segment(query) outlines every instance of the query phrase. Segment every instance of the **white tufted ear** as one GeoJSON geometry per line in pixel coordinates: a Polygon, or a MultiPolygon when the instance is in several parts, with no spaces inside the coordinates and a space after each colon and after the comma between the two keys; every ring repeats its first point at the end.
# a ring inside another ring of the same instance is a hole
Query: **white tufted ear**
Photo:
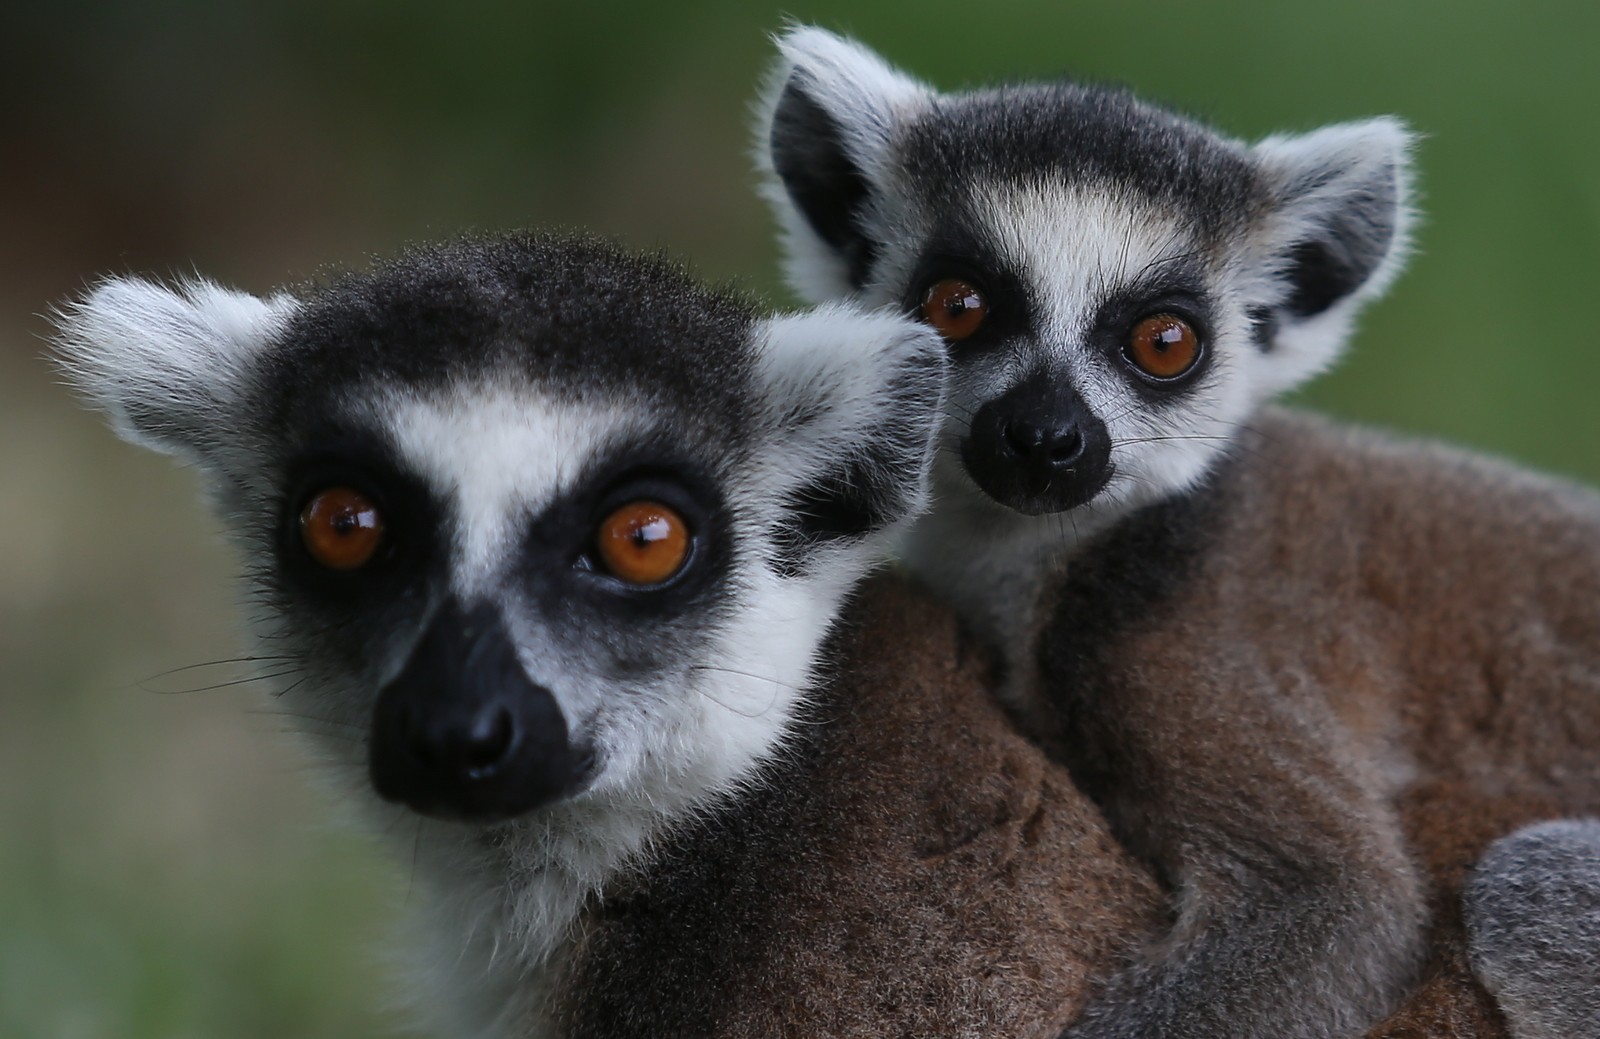
{"type": "Polygon", "coordinates": [[[274,337],[297,304],[284,294],[265,300],[202,280],[185,281],[172,289],[141,278],[111,278],[96,285],[83,298],[62,304],[53,315],[58,331],[53,341],[59,366],[90,405],[107,413],[112,428],[123,438],[155,450],[195,460],[205,455],[236,420],[229,408],[245,362],[274,337]]]}
{"type": "Polygon", "coordinates": [[[768,493],[783,500],[793,521],[794,550],[802,554],[812,546],[881,533],[920,513],[927,505],[927,482],[935,438],[942,420],[947,359],[945,343],[926,326],[883,312],[863,314],[846,305],[832,305],[810,312],[766,321],[757,376],[767,400],[770,433],[759,464],[768,493]]]}
{"type": "Polygon", "coordinates": [[[1266,284],[1263,295],[1273,300],[1262,319],[1266,324],[1264,373],[1267,396],[1288,390],[1328,367],[1342,350],[1357,312],[1386,289],[1405,263],[1413,217],[1410,201],[1412,135],[1398,119],[1381,118],[1326,127],[1300,136],[1271,136],[1254,147],[1253,154],[1269,192],[1270,204],[1255,228],[1249,261],[1266,284]]]}
{"type": "Polygon", "coordinates": [[[870,49],[825,30],[804,26],[791,29],[776,39],[780,54],[758,106],[756,163],[763,176],[762,193],[774,207],[782,228],[790,284],[812,303],[844,295],[862,284],[878,247],[863,219],[875,196],[888,190],[889,149],[898,126],[932,101],[932,90],[894,69],[870,49]]]}

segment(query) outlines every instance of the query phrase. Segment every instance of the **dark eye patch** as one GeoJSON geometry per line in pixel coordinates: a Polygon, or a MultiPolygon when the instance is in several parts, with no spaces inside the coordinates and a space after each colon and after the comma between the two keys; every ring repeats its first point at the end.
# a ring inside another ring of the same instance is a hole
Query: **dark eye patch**
{"type": "Polygon", "coordinates": [[[709,467],[684,454],[682,446],[664,438],[645,438],[616,444],[585,464],[582,482],[527,519],[512,572],[540,610],[560,623],[590,623],[607,629],[620,625],[653,625],[710,610],[732,567],[731,516],[709,467]],[[638,587],[609,574],[597,554],[597,536],[605,520],[619,508],[636,501],[658,501],[682,518],[689,530],[688,557],[677,575],[657,586],[638,587]]]}
{"type": "Polygon", "coordinates": [[[424,581],[437,564],[447,532],[441,529],[447,513],[423,483],[401,465],[391,443],[375,432],[334,426],[320,426],[299,438],[304,447],[283,464],[282,492],[277,505],[276,542],[278,571],[284,584],[331,607],[347,609],[366,596],[393,596],[405,585],[424,581]],[[351,572],[334,571],[314,560],[307,551],[300,526],[303,511],[314,496],[331,487],[348,487],[372,502],[384,519],[384,542],[371,563],[351,572]]]}
{"type": "Polygon", "coordinates": [[[999,250],[962,224],[952,222],[938,230],[928,241],[902,293],[901,306],[907,314],[918,318],[929,288],[942,280],[955,279],[970,284],[982,294],[987,306],[987,312],[981,325],[973,334],[952,346],[952,355],[958,363],[962,358],[978,356],[1001,343],[1027,333],[1034,321],[1035,307],[1030,293],[1021,277],[1000,259],[999,250]]]}
{"type": "Polygon", "coordinates": [[[1126,372],[1122,359],[1130,338],[1139,323],[1152,316],[1166,314],[1179,318],[1193,329],[1200,342],[1200,359],[1179,379],[1165,384],[1140,378],[1128,371],[1127,384],[1147,403],[1155,406],[1175,399],[1196,382],[1210,364],[1214,305],[1194,258],[1177,256],[1171,260],[1150,265],[1136,277],[1103,300],[1090,325],[1089,343],[1126,372]]]}

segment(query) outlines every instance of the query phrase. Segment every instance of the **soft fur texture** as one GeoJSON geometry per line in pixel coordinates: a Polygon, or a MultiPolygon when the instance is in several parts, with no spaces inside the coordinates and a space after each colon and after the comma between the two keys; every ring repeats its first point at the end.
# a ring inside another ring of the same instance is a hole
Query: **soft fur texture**
{"type": "Polygon", "coordinates": [[[1020,734],[989,696],[987,659],[959,633],[953,616],[897,579],[877,578],[860,591],[825,653],[828,675],[800,739],[743,799],[663,845],[655,863],[590,907],[569,967],[573,981],[563,1015],[570,1039],[677,1036],[731,1039],[736,1037],[1045,1036],[1070,1019],[1091,991],[1091,978],[1157,922],[1159,892],[1109,836],[1103,821],[1066,774],[1020,734]]]}
{"type": "MultiPolygon", "coordinates": [[[[1052,597],[1039,653],[1050,702],[1034,722],[1143,859],[1173,861],[1172,845],[1184,845],[1195,874],[1165,877],[1182,893],[1219,871],[1258,875],[1250,891],[1179,902],[1179,946],[1190,928],[1262,931],[1258,953],[1274,962],[1255,982],[1297,977],[1349,992],[1385,942],[1420,952],[1412,930],[1429,920],[1438,958],[1424,973],[1436,1003],[1452,989],[1464,1000],[1459,1017],[1489,1027],[1463,975],[1457,900],[1466,869],[1494,838],[1530,821],[1600,808],[1600,577],[1600,497],[1579,489],[1445,449],[1393,441],[1270,410],[1204,493],[1152,508],[1085,549],[1052,597]],[[1308,949],[1286,928],[1315,928],[1330,944],[1308,949]]],[[[1199,1034],[1226,1035],[1249,1005],[1215,999],[1197,1007],[1164,1007],[1199,1034]]],[[[1364,1012],[1383,1008],[1416,974],[1380,976],[1364,1012]]],[[[1292,1014],[1289,1034],[1322,1035],[1331,1019],[1292,1014]]],[[[1316,991],[1284,988],[1274,996],[1315,1006],[1316,991]]],[[[1358,1012],[1332,1024],[1334,1035],[1360,1027],[1358,1012]]]]}
{"type": "Polygon", "coordinates": [[[905,562],[1002,653],[1008,698],[1106,810],[1114,829],[1173,892],[1175,924],[1120,973],[1068,1034],[1073,1039],[1323,1036],[1356,1032],[1390,1009],[1420,973],[1428,921],[1437,922],[1441,962],[1468,1019],[1481,1007],[1463,972],[1453,869],[1419,872],[1412,836],[1442,825],[1415,805],[1462,812],[1519,778],[1566,767],[1563,789],[1523,791],[1490,830],[1454,847],[1472,854],[1521,821],[1588,808],[1600,782],[1583,760],[1600,741],[1600,631],[1594,624],[1600,506],[1592,496],[1445,451],[1404,446],[1261,410],[1264,403],[1334,361],[1357,314],[1400,270],[1410,223],[1409,132],[1388,117],[1248,145],[1114,89],[1061,81],[942,94],[894,70],[865,48],[817,29],[785,33],[759,126],[766,186],[783,226],[792,284],[810,299],[841,295],[918,314],[929,288],[956,277],[984,299],[982,324],[951,342],[954,386],[935,476],[936,506],[902,545],[905,562]],[[1153,382],[1136,373],[1126,348],[1141,319],[1176,314],[1196,330],[1204,351],[1182,379],[1153,382]],[[1469,719],[1504,690],[1508,714],[1567,718],[1560,742],[1474,747],[1469,719]],[[1042,491],[1036,485],[1046,442],[1062,447],[1042,491]],[[1448,757],[1484,760],[1463,772],[1448,757]]]}
{"type": "Polygon", "coordinates": [[[1513,1039],[1556,1039],[1600,1035],[1600,820],[1562,820],[1533,826],[1495,842],[1473,873],[1466,890],[1466,912],[1471,932],[1471,956],[1474,967],[1507,1015],[1513,1039]]]}

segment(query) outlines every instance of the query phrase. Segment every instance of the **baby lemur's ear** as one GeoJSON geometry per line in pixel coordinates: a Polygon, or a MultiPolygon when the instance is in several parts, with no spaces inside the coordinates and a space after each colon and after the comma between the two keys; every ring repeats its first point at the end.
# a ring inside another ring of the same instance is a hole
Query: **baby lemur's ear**
{"type": "Polygon", "coordinates": [[[1382,293],[1400,270],[1406,257],[1412,214],[1409,204],[1413,134],[1396,118],[1381,118],[1326,127],[1300,136],[1271,136],[1254,147],[1253,154],[1268,192],[1268,204],[1257,223],[1251,243],[1251,264],[1269,286],[1264,290],[1263,343],[1269,363],[1264,365],[1274,393],[1291,388],[1328,366],[1342,350],[1354,317],[1364,304],[1382,293]]]}
{"type": "Polygon", "coordinates": [[[239,421],[233,405],[248,361],[272,339],[296,304],[288,295],[265,300],[202,280],[187,281],[171,288],[144,279],[127,277],[101,281],[82,297],[60,305],[53,315],[57,330],[53,342],[57,364],[90,405],[105,412],[118,435],[131,442],[199,463],[220,446],[239,421]]]}
{"type": "Polygon", "coordinates": [[[801,566],[810,553],[831,546],[860,544],[920,513],[927,506],[928,476],[944,402],[947,354],[943,341],[925,325],[886,313],[864,314],[845,304],[766,321],[759,329],[758,390],[766,399],[763,441],[756,474],[764,498],[784,502],[784,529],[776,535],[787,564],[801,566]]]}
{"type": "Polygon", "coordinates": [[[762,191],[775,208],[783,230],[790,283],[811,302],[838,297],[862,286],[880,246],[870,225],[870,209],[884,197],[889,176],[890,146],[897,126],[931,101],[930,89],[894,69],[869,49],[827,31],[811,27],[796,27],[776,38],[780,54],[758,108],[756,162],[764,177],[762,191]]]}

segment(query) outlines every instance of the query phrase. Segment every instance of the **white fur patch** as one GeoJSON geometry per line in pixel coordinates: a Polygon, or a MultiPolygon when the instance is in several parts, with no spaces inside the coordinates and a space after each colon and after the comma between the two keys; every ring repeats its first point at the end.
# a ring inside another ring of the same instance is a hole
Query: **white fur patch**
{"type": "Polygon", "coordinates": [[[54,342],[60,367],[91,406],[106,413],[118,436],[158,451],[195,458],[216,439],[212,429],[229,427],[229,408],[244,362],[274,338],[298,304],[282,293],[265,300],[200,279],[184,281],[172,289],[140,278],[114,278],[98,283],[84,299],[62,305],[54,315],[58,331],[54,342]]]}
{"type": "Polygon", "coordinates": [[[788,282],[803,299],[816,303],[848,294],[850,290],[848,268],[836,251],[821,238],[794,205],[775,169],[770,144],[774,113],[785,88],[794,81],[834,120],[842,136],[841,145],[853,164],[874,184],[893,176],[890,152],[895,130],[932,102],[933,90],[892,67],[873,51],[855,42],[816,27],[797,26],[774,38],[781,56],[769,74],[755,107],[757,133],[752,155],[761,177],[760,194],[773,206],[780,223],[784,245],[784,264],[788,282]]]}
{"type": "Polygon", "coordinates": [[[928,327],[885,311],[868,311],[853,302],[838,302],[809,312],[771,319],[758,346],[758,373],[774,406],[779,427],[787,430],[783,451],[790,455],[816,452],[818,465],[836,465],[840,454],[906,406],[891,398],[891,382],[908,376],[922,382],[922,392],[942,398],[944,391],[945,345],[928,327]]]}
{"type": "Polygon", "coordinates": [[[400,453],[412,469],[449,503],[457,534],[451,571],[455,592],[466,600],[490,592],[527,518],[573,488],[598,450],[620,437],[646,430],[638,411],[613,402],[574,401],[490,383],[452,385],[426,398],[397,392],[374,404],[371,419],[390,429],[400,453]]]}
{"type": "Polygon", "coordinates": [[[1288,255],[1294,244],[1316,236],[1316,227],[1375,183],[1392,186],[1396,199],[1393,234],[1383,260],[1361,286],[1323,312],[1282,326],[1273,350],[1256,364],[1257,395],[1264,401],[1294,388],[1330,367],[1343,351],[1359,311],[1389,288],[1409,257],[1411,232],[1416,220],[1409,153],[1416,138],[1398,119],[1386,117],[1325,127],[1302,135],[1274,135],[1263,140],[1252,149],[1264,172],[1287,200],[1274,210],[1251,245],[1251,273],[1261,281],[1238,288],[1251,299],[1281,298],[1283,289],[1272,282],[1277,269],[1272,257],[1288,255]]]}

